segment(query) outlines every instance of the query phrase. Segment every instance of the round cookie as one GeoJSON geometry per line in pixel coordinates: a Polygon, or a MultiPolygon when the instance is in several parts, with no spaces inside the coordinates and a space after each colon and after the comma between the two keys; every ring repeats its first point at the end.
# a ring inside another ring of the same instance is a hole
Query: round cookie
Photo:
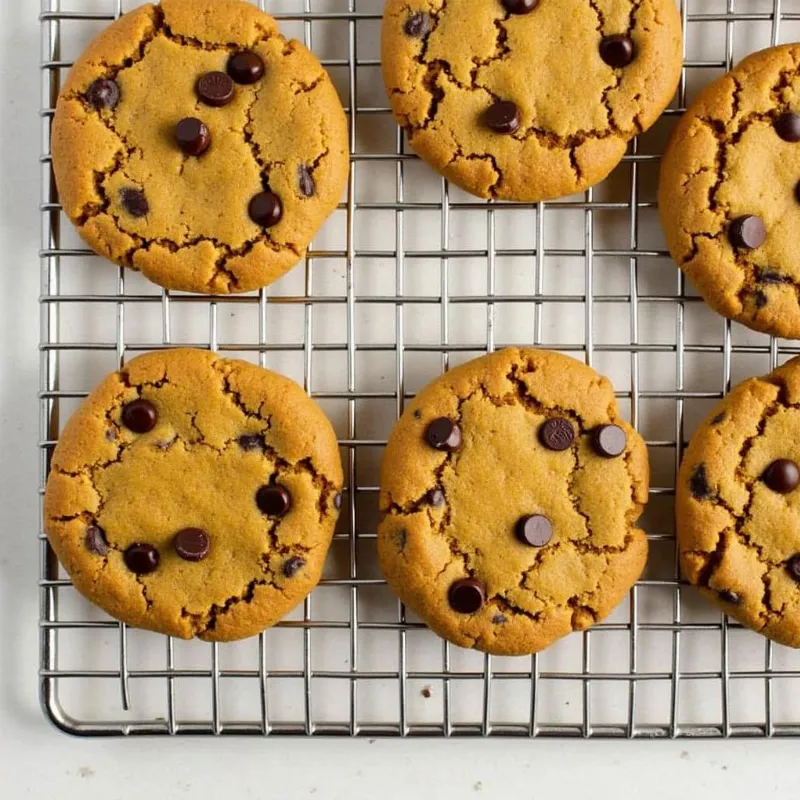
{"type": "Polygon", "coordinates": [[[276,280],[302,257],[315,232],[340,200],[348,172],[347,122],[336,91],[321,64],[302,44],[282,38],[274,19],[242,0],[164,0],[159,6],[145,5],[121,17],[96,38],[74,64],[59,97],[52,129],[53,166],[63,209],[93,250],[117,263],[143,272],[149,279],[169,289],[221,294],[250,291],[276,280]]]}
{"type": "Polygon", "coordinates": [[[79,592],[123,622],[179,637],[221,641],[250,637],[278,621],[313,589],[320,577],[340,505],[342,471],[335,433],[321,410],[292,380],[245,362],[221,358],[209,352],[185,349],[145,354],[104,379],[69,420],[54,451],[44,502],[46,534],[79,592]]]}
{"type": "Polygon", "coordinates": [[[666,108],[678,84],[682,60],[680,16],[673,0],[387,0],[383,17],[382,56],[384,79],[396,120],[405,128],[412,148],[437,171],[467,191],[480,197],[533,202],[579,193],[604,179],[624,156],[629,139],[649,128],[666,108]]]}
{"type": "Polygon", "coordinates": [[[436,379],[413,400],[391,434],[382,467],[378,552],[382,569],[393,591],[439,635],[458,645],[496,654],[517,655],[537,652],[572,630],[583,630],[607,615],[636,581],[644,567],[648,549],[645,534],[635,526],[648,496],[649,465],[644,440],[619,417],[612,385],[592,369],[568,357],[549,351],[511,348],[471,361],[436,379]]]}
{"type": "Polygon", "coordinates": [[[791,338],[800,338],[800,262],[796,231],[800,222],[800,68],[800,45],[788,45],[760,51],[743,60],[734,70],[707,86],[681,119],[674,132],[662,161],[659,204],[666,239],[671,255],[707,302],[718,312],[756,330],[791,338]]]}
{"type": "Polygon", "coordinates": [[[676,491],[676,517],[682,569],[687,579],[735,619],[778,642],[800,648],[800,451],[800,358],[795,358],[763,378],[752,378],[736,386],[695,432],[683,459],[676,491]]]}

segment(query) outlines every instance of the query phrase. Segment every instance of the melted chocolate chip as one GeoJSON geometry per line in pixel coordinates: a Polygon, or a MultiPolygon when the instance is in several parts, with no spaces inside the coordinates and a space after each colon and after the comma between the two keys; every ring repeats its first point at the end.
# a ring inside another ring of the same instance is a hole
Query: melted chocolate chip
{"type": "Polygon", "coordinates": [[[238,442],[239,446],[245,451],[260,450],[265,450],[265,444],[264,437],[259,434],[246,434],[239,437],[238,442]]]}
{"type": "Polygon", "coordinates": [[[800,469],[794,461],[787,459],[777,459],[770,464],[764,472],[762,477],[765,484],[774,491],[781,494],[787,494],[795,490],[800,483],[800,469]]]}
{"type": "Polygon", "coordinates": [[[783,275],[776,271],[771,269],[757,270],[756,276],[757,282],[768,284],[792,284],[792,279],[788,275],[783,275]]]}
{"type": "Polygon", "coordinates": [[[233,100],[235,93],[235,84],[231,77],[222,71],[212,71],[201,76],[196,85],[196,91],[201,101],[207,105],[214,107],[223,107],[233,100]]]}
{"type": "Polygon", "coordinates": [[[547,420],[540,426],[539,433],[539,437],[542,444],[548,449],[555,451],[563,451],[570,447],[574,440],[575,436],[574,430],[570,421],[564,418],[552,418],[547,420]]]}
{"type": "Polygon", "coordinates": [[[84,539],[84,543],[87,550],[99,556],[104,556],[108,554],[109,546],[104,531],[99,526],[92,524],[87,527],[84,539]]]}
{"type": "Polygon", "coordinates": [[[192,562],[198,562],[204,559],[209,555],[210,549],[210,540],[208,535],[204,530],[197,528],[185,528],[177,533],[174,539],[174,546],[178,555],[185,560],[192,562]]]}
{"type": "Polygon", "coordinates": [[[445,495],[441,489],[436,488],[430,491],[428,495],[428,499],[431,505],[435,507],[441,507],[445,502],[445,495]]]}
{"type": "Polygon", "coordinates": [[[440,417],[431,422],[426,431],[426,439],[431,446],[436,449],[451,452],[456,450],[462,445],[462,436],[460,428],[456,422],[444,417],[440,417]]]}
{"type": "Polygon", "coordinates": [[[399,553],[402,553],[405,549],[407,542],[407,531],[404,529],[400,529],[392,532],[390,536],[395,546],[399,553]]]}
{"type": "Polygon", "coordinates": [[[285,577],[290,578],[297,574],[305,565],[306,563],[303,558],[296,556],[291,556],[284,564],[282,570],[285,577]]]}
{"type": "Polygon", "coordinates": [[[692,494],[696,499],[701,500],[708,499],[711,495],[711,488],[708,483],[705,466],[702,462],[696,466],[689,479],[689,488],[692,494]]]}
{"type": "Polygon", "coordinates": [[[155,427],[158,417],[155,406],[147,400],[141,398],[126,404],[123,408],[121,418],[124,425],[130,430],[135,433],[142,434],[149,432],[155,427]]]}
{"type": "Polygon", "coordinates": [[[718,592],[718,596],[720,600],[726,603],[733,605],[739,605],[742,600],[742,596],[739,594],[731,590],[723,590],[718,592]]]}
{"type": "Polygon", "coordinates": [[[757,309],[761,309],[765,307],[768,302],[768,298],[766,294],[761,290],[757,290],[754,294],[754,304],[757,309]]]}
{"type": "Polygon", "coordinates": [[[427,13],[419,11],[414,13],[409,16],[404,25],[404,32],[409,36],[415,38],[422,38],[429,33],[431,26],[430,17],[427,13]]]}
{"type": "Polygon", "coordinates": [[[606,458],[617,458],[625,452],[627,444],[627,439],[624,429],[615,424],[604,424],[593,429],[591,440],[594,451],[599,455],[606,458]]]}
{"type": "Polygon", "coordinates": [[[265,69],[263,60],[255,53],[251,51],[244,51],[233,55],[229,60],[227,67],[227,71],[230,76],[236,83],[246,85],[253,84],[260,80],[264,73],[265,69]]]}
{"type": "Polygon", "coordinates": [[[716,425],[721,423],[726,417],[726,412],[723,411],[714,416],[711,421],[711,424],[716,425]]]}
{"type": "Polygon", "coordinates": [[[496,613],[492,618],[492,624],[504,624],[508,621],[505,615],[501,613],[496,613]]]}
{"type": "Polygon", "coordinates": [[[301,164],[298,168],[298,185],[300,193],[306,197],[310,197],[314,196],[316,189],[315,181],[309,169],[305,164],[301,164]]]}
{"type": "Polygon", "coordinates": [[[799,553],[792,556],[788,561],[786,565],[788,572],[793,579],[800,582],[800,553],[799,553]]]}
{"type": "Polygon", "coordinates": [[[448,601],[452,609],[458,613],[471,614],[479,610],[483,604],[485,597],[485,588],[483,583],[473,578],[467,578],[456,581],[452,584],[448,593],[448,601]]]}
{"type": "Polygon", "coordinates": [[[602,39],[600,45],[600,56],[605,63],[613,68],[621,68],[630,64],[633,60],[635,56],[635,47],[631,38],[624,34],[614,34],[616,35],[607,36],[602,39]]]}
{"type": "Polygon", "coordinates": [[[113,428],[108,428],[105,433],[105,437],[108,442],[115,442],[117,439],[117,431],[113,428]]]}
{"type": "Polygon", "coordinates": [[[422,412],[420,408],[414,410],[413,414],[414,418],[418,420],[422,418],[422,412]]]}
{"type": "Polygon", "coordinates": [[[125,188],[120,191],[120,202],[128,213],[132,216],[138,218],[145,217],[149,212],[149,204],[143,191],[138,189],[130,188],[125,188]]]}
{"type": "Polygon", "coordinates": [[[106,109],[113,110],[119,103],[121,94],[119,86],[115,81],[108,79],[98,79],[91,84],[86,93],[86,100],[97,110],[106,109]]]}
{"type": "Polygon", "coordinates": [[[134,543],[126,549],[123,556],[126,566],[134,573],[140,575],[149,574],[155,571],[159,565],[160,557],[156,548],[149,544],[145,543],[134,543]]]}
{"type": "Polygon", "coordinates": [[[283,516],[291,509],[291,496],[288,490],[283,486],[279,484],[262,486],[256,493],[256,502],[260,510],[265,514],[269,516],[283,516]]]}

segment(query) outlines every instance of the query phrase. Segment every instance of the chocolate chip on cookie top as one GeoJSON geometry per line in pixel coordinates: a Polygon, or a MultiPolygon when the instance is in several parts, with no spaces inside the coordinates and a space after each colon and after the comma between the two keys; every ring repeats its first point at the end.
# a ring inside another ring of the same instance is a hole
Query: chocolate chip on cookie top
{"type": "Polygon", "coordinates": [[[786,565],[787,571],[793,580],[800,582],[800,553],[794,555],[788,560],[786,565]]]}
{"type": "Polygon", "coordinates": [[[527,14],[534,10],[539,5],[539,0],[502,0],[502,4],[509,14],[516,15],[522,15],[527,14]]]}
{"type": "Polygon", "coordinates": [[[107,27],[75,61],[59,95],[52,126],[53,168],[63,209],[90,247],[110,261],[136,270],[166,289],[213,294],[248,292],[276,280],[302,258],[315,233],[340,201],[349,171],[348,125],[336,88],[317,58],[301,43],[283,38],[275,20],[245,0],[165,0],[135,8],[107,27]]]}
{"type": "Polygon", "coordinates": [[[627,443],[627,437],[623,428],[615,424],[606,424],[596,427],[592,432],[592,445],[596,453],[605,458],[615,458],[620,456],[626,451],[627,443]]]}
{"type": "Polygon", "coordinates": [[[729,230],[729,237],[732,245],[737,248],[751,250],[759,247],[764,244],[767,236],[766,228],[762,219],[756,215],[746,215],[737,218],[732,221],[729,230]]]}
{"type": "Polygon", "coordinates": [[[178,349],[154,352],[134,359],[101,382],[67,422],[54,451],[45,494],[45,528],[49,541],[79,591],[123,622],[180,637],[223,641],[251,636],[270,626],[298,604],[319,581],[339,512],[334,498],[342,491],[342,470],[335,433],[325,415],[297,384],[275,373],[206,351],[178,349]],[[119,431],[112,441],[105,435],[110,423],[119,431]],[[156,419],[152,435],[141,435],[156,419]]]}
{"type": "Polygon", "coordinates": [[[423,389],[399,420],[388,441],[381,472],[378,554],[383,573],[394,592],[437,633],[454,643],[492,653],[509,655],[535,652],[570,631],[584,629],[607,614],[634,583],[643,567],[647,549],[646,536],[635,525],[647,497],[647,457],[643,440],[618,415],[612,384],[582,363],[549,351],[509,348],[455,367],[423,389]],[[613,458],[594,451],[593,434],[604,426],[610,431],[599,438],[613,458]],[[493,621],[499,613],[505,619],[501,627],[493,621]]]}
{"type": "Polygon", "coordinates": [[[431,30],[431,20],[429,14],[422,12],[417,12],[410,15],[407,19],[404,25],[404,31],[408,36],[416,38],[422,38],[431,30]]]}
{"type": "Polygon", "coordinates": [[[633,60],[635,55],[635,46],[630,36],[622,34],[616,34],[602,38],[600,45],[600,53],[601,57],[605,63],[614,68],[620,68],[628,66],[633,60]]]}
{"type": "Polygon", "coordinates": [[[800,484],[800,469],[794,461],[787,459],[781,458],[775,460],[769,465],[764,473],[763,478],[765,484],[774,491],[781,494],[786,494],[795,490],[800,484]]]}
{"type": "Polygon", "coordinates": [[[512,134],[520,127],[520,117],[517,105],[511,101],[505,101],[497,101],[486,110],[484,117],[485,125],[496,133],[507,134],[512,134]]]}
{"type": "Polygon", "coordinates": [[[800,115],[793,112],[785,112],[776,118],[774,124],[775,130],[782,140],[788,142],[795,143],[800,142],[800,115]]]}

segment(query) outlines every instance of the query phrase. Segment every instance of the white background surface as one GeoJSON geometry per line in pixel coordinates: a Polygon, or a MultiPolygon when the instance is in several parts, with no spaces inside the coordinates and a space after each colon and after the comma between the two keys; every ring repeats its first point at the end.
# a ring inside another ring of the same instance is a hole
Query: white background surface
{"type": "Polygon", "coordinates": [[[491,741],[236,739],[73,740],[51,728],[39,711],[37,697],[37,548],[36,538],[37,428],[38,238],[38,83],[39,33],[37,24],[38,0],[0,0],[0,328],[0,423],[2,427],[0,467],[3,517],[0,547],[0,786],[3,797],[161,798],[182,797],[334,798],[399,797],[569,797],[599,792],[603,795],[676,798],[681,794],[725,798],[778,796],[791,789],[797,742],[666,742],[491,741]]]}

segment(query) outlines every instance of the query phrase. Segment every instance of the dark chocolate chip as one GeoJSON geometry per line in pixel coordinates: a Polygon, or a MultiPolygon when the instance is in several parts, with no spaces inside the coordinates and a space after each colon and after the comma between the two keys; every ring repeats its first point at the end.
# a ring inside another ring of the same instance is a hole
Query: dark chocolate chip
{"type": "Polygon", "coordinates": [[[430,31],[431,27],[430,17],[427,13],[419,11],[414,13],[409,16],[404,25],[404,31],[408,36],[416,38],[422,38],[430,31]]]}
{"type": "Polygon", "coordinates": [[[781,494],[786,494],[795,490],[800,484],[800,470],[794,461],[787,459],[777,459],[770,464],[764,472],[762,477],[765,484],[774,491],[781,494]]]}
{"type": "Polygon", "coordinates": [[[778,117],[774,123],[775,130],[779,137],[785,141],[792,143],[800,142],[800,115],[792,112],[786,112],[778,117]]]}
{"type": "Polygon", "coordinates": [[[483,604],[485,597],[485,588],[483,583],[473,578],[467,578],[456,581],[452,584],[448,593],[448,600],[452,609],[459,613],[468,614],[474,613],[480,609],[483,604]]]}
{"type": "Polygon", "coordinates": [[[760,247],[766,239],[767,232],[764,223],[761,218],[755,215],[746,215],[737,218],[731,222],[728,232],[728,236],[731,243],[734,247],[741,249],[754,249],[760,247]]]}
{"type": "Polygon", "coordinates": [[[179,556],[185,560],[193,562],[198,562],[204,559],[209,555],[210,549],[210,540],[208,534],[202,529],[190,527],[183,529],[176,534],[174,540],[174,547],[179,556]]]}
{"type": "Polygon", "coordinates": [[[152,430],[156,425],[158,416],[155,406],[147,400],[141,398],[127,404],[123,407],[121,419],[124,425],[130,430],[135,433],[143,434],[152,430]]]}
{"type": "Polygon", "coordinates": [[[104,531],[99,526],[92,524],[87,527],[86,533],[84,538],[84,542],[86,549],[95,554],[101,556],[107,555],[109,547],[104,531]]]}
{"type": "Polygon", "coordinates": [[[624,34],[617,34],[604,37],[601,41],[599,50],[601,58],[605,63],[613,68],[621,68],[630,64],[633,60],[635,56],[635,49],[634,44],[631,38],[624,34]]]}
{"type": "Polygon", "coordinates": [[[305,164],[301,164],[298,168],[298,186],[301,194],[306,197],[312,197],[315,193],[316,187],[314,179],[309,169],[305,164]]]}
{"type": "Polygon", "coordinates": [[[754,304],[757,309],[761,309],[765,307],[768,302],[768,298],[766,294],[761,290],[757,290],[754,294],[754,304]]]}
{"type": "Polygon", "coordinates": [[[615,424],[607,424],[596,427],[592,432],[592,445],[595,452],[599,455],[606,458],[614,458],[620,456],[625,452],[627,444],[627,438],[624,430],[619,426],[615,424]]]}
{"type": "Polygon", "coordinates": [[[721,423],[726,418],[726,413],[723,411],[714,416],[711,421],[711,424],[716,425],[721,423]]]}
{"type": "Polygon", "coordinates": [[[179,146],[187,155],[198,156],[207,151],[211,144],[211,134],[206,124],[197,118],[190,117],[182,119],[176,126],[175,131],[175,138],[179,146]]]}
{"type": "Polygon", "coordinates": [[[422,413],[421,409],[415,409],[413,413],[414,418],[418,420],[422,418],[422,413]]]}
{"type": "Polygon", "coordinates": [[[512,134],[520,127],[520,117],[518,107],[514,102],[510,101],[498,100],[484,112],[484,124],[490,129],[495,132],[503,134],[512,134]]]}
{"type": "Polygon", "coordinates": [[[492,624],[503,624],[507,622],[507,619],[505,615],[501,613],[496,613],[492,618],[492,624]]]}
{"type": "Polygon", "coordinates": [[[338,510],[341,509],[342,505],[343,498],[341,493],[337,493],[334,495],[333,502],[334,508],[338,510]]]}
{"type": "Polygon", "coordinates": [[[264,436],[257,434],[246,434],[239,437],[238,442],[239,446],[245,451],[249,451],[258,449],[263,451],[265,448],[264,436]]]}
{"type": "Polygon", "coordinates": [[[262,486],[256,493],[256,502],[260,510],[265,514],[271,516],[282,516],[288,512],[291,506],[291,496],[288,490],[283,486],[279,484],[262,486]]]}
{"type": "Polygon", "coordinates": [[[118,105],[121,95],[119,86],[115,81],[108,79],[97,79],[89,87],[86,93],[86,99],[96,110],[107,109],[113,110],[118,105]]]}
{"type": "Polygon", "coordinates": [[[515,530],[517,539],[524,544],[534,547],[543,547],[551,540],[553,533],[553,529],[551,521],[544,515],[537,514],[523,517],[518,521],[515,530]]]}
{"type": "Polygon", "coordinates": [[[541,442],[546,448],[556,451],[562,451],[570,447],[574,440],[575,435],[573,427],[570,421],[565,418],[558,418],[547,419],[541,426],[539,430],[539,437],[541,442]]]}
{"type": "Polygon", "coordinates": [[[764,269],[756,271],[756,280],[761,283],[770,284],[790,284],[793,282],[791,277],[781,274],[775,270],[771,269],[764,269]]]}
{"type": "Polygon", "coordinates": [[[264,63],[260,56],[251,51],[244,51],[234,55],[228,60],[227,71],[230,76],[236,83],[247,85],[255,83],[260,80],[264,73],[264,63]]]}
{"type": "Polygon", "coordinates": [[[742,600],[742,596],[739,594],[731,590],[722,590],[718,592],[719,599],[724,602],[733,605],[739,605],[742,600]]]}
{"type": "Polygon", "coordinates": [[[712,493],[708,481],[704,464],[701,463],[696,466],[689,479],[689,488],[693,496],[699,500],[708,499],[712,493]]]}
{"type": "Polygon", "coordinates": [[[800,201],[800,182],[798,182],[795,187],[795,198],[799,203],[800,201]]]}
{"type": "Polygon", "coordinates": [[[306,563],[303,558],[296,556],[292,556],[284,563],[282,571],[285,577],[290,578],[297,574],[305,565],[306,563]]]}
{"type": "Polygon", "coordinates": [[[800,552],[791,557],[788,561],[786,566],[789,573],[794,580],[800,582],[800,552]]]}
{"type": "Polygon", "coordinates": [[[407,541],[407,531],[403,529],[392,531],[391,538],[398,552],[402,553],[406,547],[407,541]]]}
{"type": "Polygon", "coordinates": [[[265,191],[254,196],[250,202],[249,207],[249,214],[252,220],[257,224],[263,227],[268,228],[274,226],[281,220],[283,213],[283,208],[279,197],[271,191],[265,191]]]}
{"type": "Polygon", "coordinates": [[[125,550],[123,558],[127,567],[133,572],[139,575],[149,574],[155,571],[159,565],[160,557],[157,549],[152,545],[145,543],[134,543],[125,550]]]}
{"type": "Polygon", "coordinates": [[[436,488],[429,492],[428,498],[431,505],[435,507],[441,507],[445,502],[445,495],[441,489],[436,488]]]}
{"type": "Polygon", "coordinates": [[[502,0],[502,4],[508,13],[514,15],[522,15],[530,13],[532,11],[538,6],[539,0],[502,0]]]}
{"type": "Polygon", "coordinates": [[[149,211],[149,204],[144,192],[142,190],[130,188],[125,188],[120,191],[120,201],[130,215],[138,218],[145,217],[149,211]]]}
{"type": "Polygon", "coordinates": [[[117,437],[117,431],[113,428],[108,428],[105,433],[105,437],[107,441],[112,442],[116,441],[117,437]]]}
{"type": "Polygon", "coordinates": [[[462,435],[459,425],[446,417],[440,417],[431,422],[426,431],[426,438],[429,444],[436,449],[451,452],[456,450],[461,446],[462,440],[462,435]]]}
{"type": "Polygon", "coordinates": [[[235,92],[235,84],[231,77],[222,71],[212,71],[201,76],[196,85],[196,92],[201,101],[207,105],[214,107],[223,107],[233,100],[235,92]]]}

